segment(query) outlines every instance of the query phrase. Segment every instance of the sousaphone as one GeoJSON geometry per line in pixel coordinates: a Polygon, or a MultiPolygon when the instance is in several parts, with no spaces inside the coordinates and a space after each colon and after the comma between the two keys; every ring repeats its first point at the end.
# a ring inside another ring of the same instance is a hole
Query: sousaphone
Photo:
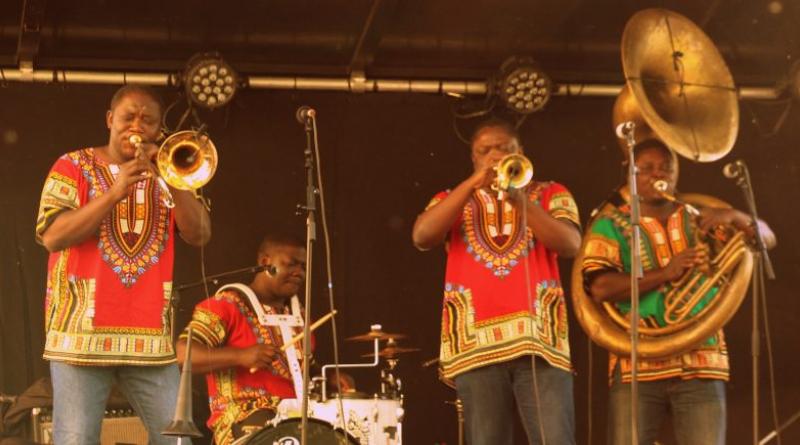
{"type": "MultiPolygon", "coordinates": [[[[613,116],[614,126],[626,121],[634,121],[637,142],[656,137],[680,155],[694,161],[709,162],[722,158],[731,150],[736,139],[739,115],[736,89],[731,75],[719,52],[708,37],[690,20],[674,12],[662,9],[648,9],[636,13],[628,22],[623,33],[621,52],[626,85],[615,103],[613,116]]],[[[753,265],[752,255],[739,232],[713,259],[710,271],[693,270],[687,273],[685,281],[704,273],[707,282],[719,287],[719,293],[701,310],[694,311],[692,306],[704,295],[691,292],[697,286],[679,282],[675,287],[684,287],[667,298],[674,298],[668,304],[689,315],[677,317],[662,327],[640,326],[638,356],[645,358],[658,358],[672,356],[692,349],[709,339],[732,318],[745,296],[753,265]]],[[[630,356],[631,348],[629,320],[610,303],[598,304],[586,291],[582,272],[583,252],[582,248],[572,269],[572,296],[577,318],[591,339],[605,349],[617,355],[630,356]]],[[[679,194],[676,199],[701,207],[730,207],[725,203],[710,196],[695,194],[679,194]]]]}

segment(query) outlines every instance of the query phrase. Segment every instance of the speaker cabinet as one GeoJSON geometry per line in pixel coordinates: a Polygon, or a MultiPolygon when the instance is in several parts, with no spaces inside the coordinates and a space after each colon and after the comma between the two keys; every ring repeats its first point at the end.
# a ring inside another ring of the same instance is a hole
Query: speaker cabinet
{"type": "MultiPolygon", "coordinates": [[[[107,410],[102,423],[101,434],[101,445],[146,445],[148,440],[147,430],[141,420],[131,409],[126,410],[107,410]]],[[[53,432],[52,413],[49,408],[33,408],[31,414],[31,426],[30,437],[36,444],[53,444],[53,432]]]]}

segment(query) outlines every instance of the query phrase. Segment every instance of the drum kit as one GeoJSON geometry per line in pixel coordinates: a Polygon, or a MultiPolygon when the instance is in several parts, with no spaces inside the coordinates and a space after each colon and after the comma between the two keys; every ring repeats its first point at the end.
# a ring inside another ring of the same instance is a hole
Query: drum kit
{"type": "MultiPolygon", "coordinates": [[[[316,445],[402,445],[402,423],[404,415],[402,387],[402,380],[396,375],[400,356],[420,349],[400,346],[397,341],[407,337],[402,334],[385,332],[380,325],[375,324],[367,333],[346,338],[352,342],[373,343],[373,352],[361,356],[374,359],[366,363],[343,363],[338,365],[338,369],[361,368],[379,368],[380,390],[371,396],[361,392],[343,390],[341,394],[327,395],[328,374],[336,369],[337,365],[324,365],[320,375],[312,379],[312,388],[309,393],[307,437],[309,442],[316,445]]],[[[235,445],[257,445],[261,444],[300,445],[302,403],[301,399],[284,399],[279,403],[274,417],[261,428],[237,439],[235,445]]]]}

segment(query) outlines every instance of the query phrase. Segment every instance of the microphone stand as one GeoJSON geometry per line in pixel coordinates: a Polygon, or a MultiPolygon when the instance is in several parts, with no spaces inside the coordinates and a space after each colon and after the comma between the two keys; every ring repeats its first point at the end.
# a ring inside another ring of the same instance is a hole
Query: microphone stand
{"type": "Polygon", "coordinates": [[[631,365],[632,369],[631,376],[631,435],[632,445],[638,445],[638,365],[639,299],[639,280],[643,275],[640,252],[641,234],[641,221],[640,204],[637,184],[636,180],[638,172],[634,163],[635,125],[632,121],[621,132],[625,139],[628,149],[628,178],[631,212],[632,237],[630,242],[631,256],[630,290],[631,302],[631,322],[631,365]]]}
{"type": "Polygon", "coordinates": [[[298,206],[307,212],[306,224],[307,228],[306,239],[306,266],[305,289],[303,337],[303,360],[302,367],[303,375],[302,394],[297,396],[302,397],[301,414],[301,445],[307,445],[308,413],[309,400],[308,396],[310,375],[309,371],[311,358],[310,329],[313,246],[316,239],[316,225],[315,218],[317,189],[315,183],[315,169],[313,150],[314,133],[316,132],[315,118],[313,113],[307,113],[304,117],[303,122],[306,135],[306,147],[304,151],[306,176],[307,180],[306,191],[306,206],[298,206]]]}
{"type": "Polygon", "coordinates": [[[766,297],[764,282],[765,272],[767,279],[775,280],[774,270],[764,242],[761,235],[754,193],[747,165],[741,162],[740,171],[735,183],[741,188],[750,215],[753,221],[756,241],[755,266],[752,282],[752,321],[751,344],[752,367],[753,441],[754,445],[759,444],[759,369],[760,343],[759,306],[766,297]]]}

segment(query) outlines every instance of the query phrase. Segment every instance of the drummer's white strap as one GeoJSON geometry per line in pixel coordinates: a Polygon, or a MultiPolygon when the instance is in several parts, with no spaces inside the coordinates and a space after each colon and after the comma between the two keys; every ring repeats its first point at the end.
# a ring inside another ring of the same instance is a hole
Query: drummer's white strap
{"type": "MultiPolygon", "coordinates": [[[[261,303],[251,288],[241,283],[232,283],[221,287],[217,291],[217,296],[221,292],[227,289],[235,289],[247,296],[258,318],[259,323],[264,326],[279,326],[284,345],[286,344],[294,337],[293,327],[302,327],[303,325],[298,296],[292,296],[290,301],[292,315],[280,314],[267,314],[264,309],[261,303]]],[[[286,351],[287,362],[290,370],[297,398],[302,400],[303,394],[302,373],[298,357],[298,347],[296,342],[292,347],[288,347],[286,351]]]]}

